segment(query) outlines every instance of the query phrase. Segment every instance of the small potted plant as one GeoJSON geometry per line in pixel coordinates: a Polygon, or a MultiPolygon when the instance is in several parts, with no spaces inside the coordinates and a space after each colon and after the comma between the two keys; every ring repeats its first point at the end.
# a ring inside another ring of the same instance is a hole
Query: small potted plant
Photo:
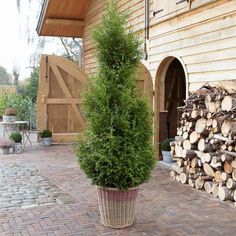
{"type": "Polygon", "coordinates": [[[16,120],[16,110],[13,108],[9,107],[5,109],[4,112],[3,118],[3,122],[15,122],[16,120]]]}
{"type": "Polygon", "coordinates": [[[171,148],[170,145],[171,142],[174,141],[174,138],[171,138],[164,140],[161,145],[162,149],[162,153],[163,159],[164,162],[169,163],[173,162],[173,159],[170,153],[171,148]]]}
{"type": "Polygon", "coordinates": [[[19,154],[23,152],[22,139],[22,135],[18,132],[15,132],[11,133],[9,137],[10,137],[10,139],[14,142],[13,149],[14,153],[15,153],[19,154]]]}
{"type": "Polygon", "coordinates": [[[8,139],[7,139],[4,138],[0,139],[0,146],[2,150],[3,154],[9,154],[9,150],[12,145],[12,141],[8,139]]]}
{"type": "Polygon", "coordinates": [[[40,135],[40,140],[42,145],[46,146],[50,146],[51,144],[52,132],[49,130],[42,130],[44,131],[40,132],[39,137],[40,135]]]}

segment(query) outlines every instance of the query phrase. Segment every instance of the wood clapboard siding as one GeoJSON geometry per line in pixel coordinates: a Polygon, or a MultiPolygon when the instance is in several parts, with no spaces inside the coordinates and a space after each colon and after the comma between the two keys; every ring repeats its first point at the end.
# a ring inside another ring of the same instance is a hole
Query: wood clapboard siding
{"type": "MultiPolygon", "coordinates": [[[[105,5],[105,1],[101,0],[94,0],[91,4],[87,13],[86,19],[85,20],[86,24],[84,34],[83,40],[84,52],[83,56],[84,62],[84,69],[87,74],[92,74],[96,73],[97,69],[97,65],[95,56],[94,43],[91,37],[91,33],[94,28],[100,23],[104,12],[105,5]]],[[[144,29],[144,0],[132,0],[130,1],[122,0],[118,2],[119,10],[122,12],[126,10],[130,13],[130,19],[128,27],[132,26],[133,31],[137,32],[144,29]]]]}
{"type": "MultiPolygon", "coordinates": [[[[223,0],[219,0],[208,5],[190,11],[181,15],[158,24],[151,23],[149,49],[149,69],[154,80],[158,69],[158,67],[163,59],[167,56],[171,55],[180,57],[185,64],[188,73],[189,85],[190,90],[193,90],[206,82],[211,82],[236,80],[236,1],[232,0],[225,1],[223,0]]],[[[235,81],[234,86],[236,87],[235,81]]]]}
{"type": "MultiPolygon", "coordinates": [[[[152,14],[150,14],[151,18],[151,27],[159,25],[158,26],[158,28],[155,28],[150,31],[150,36],[153,37],[159,35],[170,34],[185,28],[186,29],[193,27],[195,25],[200,25],[207,22],[212,21],[218,17],[225,15],[225,16],[231,14],[229,13],[235,12],[235,1],[233,0],[218,0],[217,2],[192,10],[188,11],[188,12],[160,23],[156,23],[152,14]]],[[[155,1],[157,0],[152,0],[155,1]]]]}
{"type": "MultiPolygon", "coordinates": [[[[187,70],[189,86],[190,90],[194,89],[199,86],[208,81],[215,82],[224,80],[228,81],[232,80],[236,80],[236,0],[223,0],[213,1],[209,4],[199,7],[197,7],[204,3],[199,0],[195,0],[192,5],[193,9],[187,12],[163,21],[159,22],[153,17],[154,0],[150,0],[150,39],[148,43],[149,47],[149,58],[146,64],[145,64],[150,71],[154,82],[159,65],[165,57],[170,55],[177,56],[183,60],[187,70]]],[[[85,30],[84,35],[84,69],[86,73],[93,74],[97,72],[97,67],[95,55],[94,44],[91,35],[92,30],[99,24],[104,13],[104,1],[100,0],[94,0],[91,4],[87,13],[85,30]]],[[[131,0],[131,1],[120,0],[118,4],[121,11],[128,10],[131,15],[129,24],[133,26],[134,31],[140,33],[143,39],[144,25],[144,1],[131,0]]]]}
{"type": "MultiPolygon", "coordinates": [[[[233,37],[236,35],[236,25],[235,18],[232,21],[232,16],[229,16],[224,19],[220,19],[216,21],[220,23],[221,23],[221,21],[225,22],[225,23],[224,27],[217,25],[218,27],[214,29],[213,27],[210,27],[206,25],[197,26],[195,29],[195,27],[188,30],[188,34],[186,34],[186,30],[180,31],[178,33],[174,33],[173,36],[172,35],[168,41],[168,38],[164,36],[164,40],[163,38],[159,38],[151,39],[150,42],[152,46],[151,47],[154,51],[155,49],[155,54],[158,54],[175,50],[179,50],[186,47],[195,46],[200,44],[207,43],[233,37]],[[225,20],[225,19],[229,19],[229,21],[225,20]]],[[[236,18],[236,14],[234,14],[234,18],[235,16],[236,18]]],[[[192,52],[193,54],[197,52],[192,52]]],[[[187,53],[191,54],[191,52],[187,53]]]]}

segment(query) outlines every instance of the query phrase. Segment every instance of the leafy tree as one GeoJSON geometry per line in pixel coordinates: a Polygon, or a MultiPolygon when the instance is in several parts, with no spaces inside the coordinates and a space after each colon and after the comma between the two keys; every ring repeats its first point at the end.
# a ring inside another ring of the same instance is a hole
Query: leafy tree
{"type": "Polygon", "coordinates": [[[24,83],[19,86],[18,93],[22,95],[24,97],[28,97],[33,101],[31,102],[36,103],[38,90],[39,71],[39,67],[35,67],[31,73],[31,75],[24,83]]]}
{"type": "Polygon", "coordinates": [[[0,84],[3,85],[7,85],[11,84],[11,75],[7,73],[6,69],[4,67],[0,66],[0,84]]]}
{"type": "Polygon", "coordinates": [[[19,77],[19,73],[17,68],[15,66],[13,69],[14,82],[15,83],[13,84],[17,86],[18,85],[19,77]]]}
{"type": "Polygon", "coordinates": [[[64,57],[77,63],[80,65],[82,65],[82,43],[81,39],[74,39],[62,37],[60,37],[60,40],[64,48],[65,52],[64,57]]]}
{"type": "Polygon", "coordinates": [[[16,110],[17,115],[17,119],[21,120],[25,120],[30,121],[30,119],[31,115],[35,114],[35,105],[30,98],[31,97],[25,97],[21,95],[17,94],[5,94],[3,97],[3,103],[4,109],[10,107],[16,110]]]}
{"type": "Polygon", "coordinates": [[[1,119],[4,112],[4,102],[3,97],[0,97],[0,115],[1,119]]]}
{"type": "MultiPolygon", "coordinates": [[[[30,55],[29,62],[31,66],[36,66],[39,64],[40,56],[46,44],[50,42],[54,42],[54,43],[58,44],[58,42],[63,46],[64,50],[63,54],[62,56],[79,64],[80,66],[82,63],[82,40],[77,38],[77,39],[65,37],[59,37],[60,41],[54,39],[50,40],[48,39],[50,38],[42,37],[36,37],[36,36],[29,24],[29,21],[27,20],[25,25],[26,29],[26,37],[28,45],[30,46],[35,45],[34,52],[30,55]]],[[[42,8],[44,1],[42,0],[33,0],[35,1],[30,0],[23,2],[25,1],[20,0],[16,0],[16,4],[19,14],[21,14],[21,9],[23,4],[27,4],[30,10],[32,10],[36,3],[42,8]]],[[[38,20],[40,12],[40,7],[39,10],[35,15],[35,19],[38,20]]]]}
{"type": "Polygon", "coordinates": [[[19,30],[23,32],[24,34],[24,39],[27,43],[30,48],[32,48],[33,53],[31,54],[29,58],[29,65],[34,67],[39,65],[40,56],[42,53],[46,42],[46,38],[44,37],[37,37],[37,35],[34,28],[39,18],[40,12],[40,7],[38,9],[38,11],[34,11],[36,6],[41,6],[42,7],[44,0],[29,0],[25,1],[21,0],[16,0],[15,3],[19,14],[22,15],[25,22],[25,24],[21,24],[19,30]],[[27,10],[29,12],[26,14],[22,14],[21,10],[24,6],[26,8],[23,10],[27,10]]]}
{"type": "Polygon", "coordinates": [[[37,98],[38,89],[39,73],[39,67],[35,67],[37,68],[34,68],[28,81],[28,83],[26,87],[27,88],[27,92],[26,95],[30,97],[34,104],[36,102],[37,98]]]}
{"type": "Polygon", "coordinates": [[[99,67],[98,75],[94,78],[92,78],[90,86],[85,96],[85,111],[88,127],[85,138],[78,143],[77,155],[81,167],[94,184],[105,187],[124,189],[137,186],[149,179],[151,170],[155,162],[151,141],[152,131],[151,113],[146,100],[142,96],[138,95],[134,75],[142,55],[139,41],[132,32],[126,30],[127,14],[118,12],[115,2],[113,1],[107,5],[107,14],[103,19],[101,26],[95,29],[93,36],[96,44],[97,56],[99,67]]]}

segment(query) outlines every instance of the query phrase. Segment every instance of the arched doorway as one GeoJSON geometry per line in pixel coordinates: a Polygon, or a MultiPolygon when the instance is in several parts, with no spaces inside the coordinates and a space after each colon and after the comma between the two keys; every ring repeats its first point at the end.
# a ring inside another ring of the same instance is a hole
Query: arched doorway
{"type": "Polygon", "coordinates": [[[156,121],[155,136],[157,156],[159,157],[160,149],[160,143],[167,138],[176,137],[177,124],[179,113],[177,107],[184,105],[184,101],[188,90],[187,78],[187,74],[184,65],[180,59],[171,56],[164,59],[160,65],[157,72],[155,88],[155,123],[156,121]]]}
{"type": "Polygon", "coordinates": [[[164,109],[166,112],[166,119],[163,119],[163,126],[161,126],[160,133],[160,141],[162,141],[167,138],[170,138],[176,136],[178,113],[177,107],[185,105],[184,104],[184,102],[186,93],[185,76],[183,68],[181,64],[178,59],[174,59],[170,64],[167,70],[165,80],[165,90],[164,109]]]}

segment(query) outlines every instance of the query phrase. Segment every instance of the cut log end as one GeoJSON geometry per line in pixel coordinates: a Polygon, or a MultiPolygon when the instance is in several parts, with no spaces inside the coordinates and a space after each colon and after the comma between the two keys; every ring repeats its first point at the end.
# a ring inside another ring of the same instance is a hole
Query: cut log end
{"type": "Polygon", "coordinates": [[[198,119],[195,126],[195,131],[199,134],[200,134],[205,130],[206,126],[207,120],[203,118],[199,119],[198,119]]]}
{"type": "Polygon", "coordinates": [[[196,180],[195,184],[196,186],[195,185],[196,189],[198,189],[199,190],[203,188],[204,184],[204,182],[202,178],[200,177],[199,176],[196,180]]]}
{"type": "Polygon", "coordinates": [[[208,176],[210,176],[214,177],[215,173],[213,169],[208,163],[204,163],[203,166],[203,168],[205,172],[208,176]]]}
{"type": "Polygon", "coordinates": [[[227,188],[233,190],[235,190],[236,188],[236,180],[235,182],[232,178],[228,178],[226,185],[227,188]]]}
{"type": "Polygon", "coordinates": [[[219,189],[218,184],[214,183],[216,184],[213,184],[212,189],[212,193],[214,197],[218,197],[218,193],[219,189]]]}
{"type": "Polygon", "coordinates": [[[212,181],[208,181],[204,183],[204,188],[206,192],[210,194],[211,193],[212,193],[213,182],[212,181]]]}
{"type": "Polygon", "coordinates": [[[219,188],[218,195],[220,200],[223,201],[228,200],[232,200],[234,198],[233,191],[230,190],[223,186],[222,186],[220,187],[219,188]]]}
{"type": "Polygon", "coordinates": [[[188,179],[187,174],[185,173],[181,173],[180,176],[180,182],[184,184],[187,183],[188,179]]]}
{"type": "Polygon", "coordinates": [[[223,111],[230,111],[232,108],[236,106],[236,98],[233,97],[229,95],[227,96],[225,96],[223,100],[222,101],[222,102],[221,106],[223,111]]]}

